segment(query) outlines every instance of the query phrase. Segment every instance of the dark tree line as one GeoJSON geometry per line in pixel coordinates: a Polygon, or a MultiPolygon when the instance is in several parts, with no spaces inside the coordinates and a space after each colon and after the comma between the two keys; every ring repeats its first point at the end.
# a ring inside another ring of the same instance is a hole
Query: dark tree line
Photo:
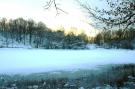
{"type": "Polygon", "coordinates": [[[13,47],[17,41],[17,43],[20,43],[25,45],[29,45],[35,48],[39,48],[54,49],[84,49],[86,44],[86,35],[82,33],[83,34],[77,35],[73,34],[72,32],[66,35],[63,28],[57,31],[54,31],[47,27],[44,23],[40,22],[37,23],[33,21],[35,20],[29,19],[30,20],[25,20],[22,18],[20,18],[13,20],[12,19],[8,20],[6,18],[2,18],[0,21],[0,30],[1,40],[3,44],[0,46],[10,47],[8,46],[13,47]]]}
{"type": "Polygon", "coordinates": [[[88,40],[88,38],[84,33],[77,35],[76,35],[72,32],[65,34],[64,29],[59,29],[61,30],[54,31],[47,27],[44,23],[40,22],[37,23],[33,21],[35,20],[30,19],[28,20],[24,20],[23,18],[19,18],[14,20],[7,20],[6,18],[2,18],[0,21],[0,46],[3,47],[19,47],[16,45],[24,44],[22,45],[29,46],[35,48],[55,49],[85,49],[87,44],[90,43],[94,43],[102,47],[109,48],[122,48],[131,49],[135,49],[135,30],[134,28],[130,28],[126,30],[122,29],[116,30],[102,30],[96,37],[92,38],[89,38],[93,40],[88,40]]]}
{"type": "Polygon", "coordinates": [[[94,42],[100,46],[107,48],[118,48],[131,49],[135,49],[135,29],[133,28],[129,28],[131,29],[123,30],[122,29],[116,30],[104,30],[99,33],[95,38],[95,41],[94,42]]]}

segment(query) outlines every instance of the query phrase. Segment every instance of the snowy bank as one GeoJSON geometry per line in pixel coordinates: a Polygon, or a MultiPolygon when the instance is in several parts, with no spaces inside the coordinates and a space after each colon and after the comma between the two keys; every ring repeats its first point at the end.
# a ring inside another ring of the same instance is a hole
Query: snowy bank
{"type": "Polygon", "coordinates": [[[112,64],[120,64],[135,63],[135,50],[119,50],[113,49],[109,50],[105,49],[85,50],[53,50],[35,49],[23,49],[3,48],[1,49],[0,50],[0,73],[27,73],[40,72],[62,70],[67,70],[86,69],[90,69],[98,67],[99,65],[112,64]]]}

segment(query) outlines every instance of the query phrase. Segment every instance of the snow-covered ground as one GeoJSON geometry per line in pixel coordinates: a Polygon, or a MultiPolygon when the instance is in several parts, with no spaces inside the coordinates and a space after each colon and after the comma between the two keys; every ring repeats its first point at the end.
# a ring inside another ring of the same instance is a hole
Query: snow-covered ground
{"type": "Polygon", "coordinates": [[[0,73],[24,73],[43,72],[49,71],[66,70],[70,70],[83,69],[87,68],[88,69],[92,69],[98,67],[99,65],[110,64],[119,64],[126,63],[124,64],[131,63],[135,63],[135,50],[127,50],[109,49],[102,49],[84,50],[54,50],[36,49],[30,49],[12,48],[1,48],[0,51],[0,73]]]}
{"type": "Polygon", "coordinates": [[[8,38],[6,43],[6,41],[5,37],[1,36],[1,32],[0,35],[0,47],[3,48],[7,48],[5,47],[12,48],[32,48],[28,43],[28,42],[24,45],[23,43],[19,43],[16,41],[9,38],[9,40],[8,38]],[[13,41],[13,42],[12,43],[12,41],[13,41]],[[8,42],[8,45],[7,43],[8,42]]]}

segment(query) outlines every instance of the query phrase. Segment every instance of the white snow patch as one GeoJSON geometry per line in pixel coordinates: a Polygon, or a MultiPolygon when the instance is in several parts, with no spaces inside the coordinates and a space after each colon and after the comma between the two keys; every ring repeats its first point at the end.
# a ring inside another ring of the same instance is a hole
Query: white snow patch
{"type": "Polygon", "coordinates": [[[95,44],[88,44],[87,43],[86,48],[91,49],[96,49],[98,46],[95,44]]]}

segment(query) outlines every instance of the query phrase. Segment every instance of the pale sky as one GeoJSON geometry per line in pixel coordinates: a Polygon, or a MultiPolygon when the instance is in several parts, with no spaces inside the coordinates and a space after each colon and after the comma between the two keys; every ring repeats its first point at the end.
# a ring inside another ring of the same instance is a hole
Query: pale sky
{"type": "Polygon", "coordinates": [[[95,31],[93,27],[87,24],[87,23],[89,20],[84,13],[84,12],[81,11],[80,7],[78,7],[76,2],[74,1],[76,0],[58,0],[58,4],[60,2],[59,8],[60,7],[67,12],[69,13],[67,14],[61,13],[60,15],[56,16],[56,12],[55,9],[47,10],[46,10],[42,7],[46,4],[46,0],[0,0],[0,17],[12,18],[13,19],[20,17],[23,17],[24,19],[28,19],[30,18],[36,21],[40,21],[44,22],[47,26],[54,29],[61,26],[64,26],[65,28],[76,27],[80,29],[84,29],[87,33],[87,34],[92,33],[91,35],[95,33],[95,31]]]}

